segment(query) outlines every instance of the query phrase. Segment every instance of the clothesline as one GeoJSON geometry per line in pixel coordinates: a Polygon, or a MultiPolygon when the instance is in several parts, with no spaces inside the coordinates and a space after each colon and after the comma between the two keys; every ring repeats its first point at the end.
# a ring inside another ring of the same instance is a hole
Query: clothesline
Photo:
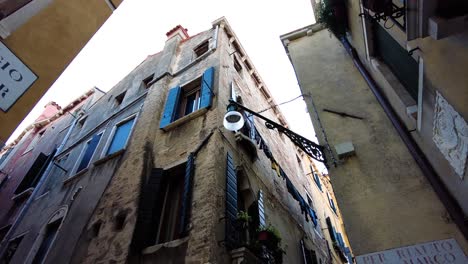
{"type": "Polygon", "coordinates": [[[317,226],[317,216],[315,212],[308,204],[300,194],[289,178],[273,156],[268,146],[255,128],[253,127],[255,135],[255,142],[264,153],[271,161],[271,168],[276,172],[277,176],[281,178],[286,181],[286,186],[288,191],[295,200],[299,203],[301,210],[301,214],[304,214],[307,222],[309,222],[309,215],[312,220],[315,226],[317,226]]]}

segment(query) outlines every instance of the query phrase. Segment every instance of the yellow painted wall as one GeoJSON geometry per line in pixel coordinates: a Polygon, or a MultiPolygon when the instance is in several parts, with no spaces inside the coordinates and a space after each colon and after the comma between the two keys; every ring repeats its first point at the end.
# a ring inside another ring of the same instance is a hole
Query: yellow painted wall
{"type": "MultiPolygon", "coordinates": [[[[12,132],[68,65],[81,49],[111,14],[111,10],[104,0],[55,0],[49,5],[15,31],[7,38],[1,41],[39,77],[36,81],[6,113],[0,110],[0,141],[6,141],[12,132]]],[[[122,1],[113,1],[116,5],[122,1]]]]}
{"type": "MultiPolygon", "coordinates": [[[[326,30],[321,30],[309,36],[305,36],[290,42],[287,47],[293,64],[319,140],[322,145],[326,144],[322,130],[322,125],[332,149],[337,144],[349,141],[353,143],[357,155],[337,161],[337,166],[330,165],[331,179],[343,217],[349,239],[355,255],[363,254],[398,247],[447,238],[455,238],[465,252],[468,252],[468,245],[454,223],[449,219],[448,214],[413,159],[384,112],[339,41],[326,30]],[[329,109],[363,117],[363,120],[343,117],[322,110],[329,109]]],[[[353,42],[359,41],[357,36],[353,42]]]]}
{"type": "MultiPolygon", "coordinates": [[[[359,16],[359,3],[351,0],[348,4],[349,37],[363,63],[390,102],[393,108],[405,125],[419,146],[422,150],[453,197],[457,201],[464,213],[466,218],[468,214],[468,172],[466,163],[464,172],[461,176],[456,173],[454,169],[435,144],[433,140],[436,92],[440,93],[460,116],[466,121],[468,117],[468,65],[468,31],[437,40],[430,37],[420,38],[407,42],[405,33],[395,25],[386,31],[405,49],[409,50],[418,47],[420,51],[415,51],[412,56],[415,61],[423,60],[422,102],[413,102],[413,104],[421,104],[421,125],[420,130],[417,129],[416,120],[409,117],[403,102],[408,99],[398,89],[398,79],[391,82],[387,81],[393,77],[383,73],[375,66],[375,62],[385,64],[375,56],[372,47],[373,38],[371,27],[364,33],[362,20],[359,16]],[[367,37],[367,43],[369,47],[369,57],[366,56],[366,44],[365,33],[367,37]]],[[[460,139],[456,140],[460,145],[460,139]]],[[[386,27],[390,27],[389,22],[386,27]]]]}

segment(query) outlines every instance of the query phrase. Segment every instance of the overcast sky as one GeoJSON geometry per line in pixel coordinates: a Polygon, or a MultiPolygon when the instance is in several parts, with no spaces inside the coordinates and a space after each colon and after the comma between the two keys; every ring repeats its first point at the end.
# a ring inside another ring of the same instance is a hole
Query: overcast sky
{"type": "MultiPolygon", "coordinates": [[[[310,0],[249,0],[226,1],[220,0],[194,1],[184,0],[159,1],[151,0],[125,0],[73,61],[15,132],[9,141],[17,137],[20,132],[40,115],[46,102],[54,101],[63,106],[94,86],[105,91],[109,90],[148,56],[163,49],[166,38],[165,33],[178,24],[188,29],[190,35],[209,29],[213,21],[222,16],[226,17],[262,78],[278,103],[297,97],[300,92],[294,72],[278,36],[313,23],[314,19],[310,0]]],[[[299,99],[280,107],[294,131],[310,139],[314,139],[314,132],[303,100],[299,99]]]]}

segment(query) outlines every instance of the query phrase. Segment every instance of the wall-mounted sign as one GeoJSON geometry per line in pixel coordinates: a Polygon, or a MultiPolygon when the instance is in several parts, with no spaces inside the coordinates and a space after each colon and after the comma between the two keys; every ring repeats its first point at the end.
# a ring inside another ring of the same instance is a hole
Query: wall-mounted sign
{"type": "Polygon", "coordinates": [[[8,110],[34,82],[38,77],[0,41],[0,109],[7,113],[8,110]]]}
{"type": "Polygon", "coordinates": [[[448,239],[446,240],[440,240],[411,246],[392,249],[368,254],[364,255],[356,256],[356,263],[359,264],[450,264],[464,264],[468,263],[468,260],[458,244],[454,239],[448,239]]]}

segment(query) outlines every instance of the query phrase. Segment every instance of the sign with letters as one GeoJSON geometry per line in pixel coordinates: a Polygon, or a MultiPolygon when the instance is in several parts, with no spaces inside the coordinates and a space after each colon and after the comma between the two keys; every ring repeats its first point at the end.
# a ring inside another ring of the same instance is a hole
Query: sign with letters
{"type": "Polygon", "coordinates": [[[7,112],[12,105],[22,96],[35,81],[38,77],[17,57],[0,41],[0,109],[7,112]]]}
{"type": "Polygon", "coordinates": [[[454,239],[448,239],[446,240],[441,240],[420,244],[377,252],[364,255],[356,256],[356,263],[359,264],[434,264],[463,264],[468,263],[468,260],[464,253],[458,244],[454,239]]]}

